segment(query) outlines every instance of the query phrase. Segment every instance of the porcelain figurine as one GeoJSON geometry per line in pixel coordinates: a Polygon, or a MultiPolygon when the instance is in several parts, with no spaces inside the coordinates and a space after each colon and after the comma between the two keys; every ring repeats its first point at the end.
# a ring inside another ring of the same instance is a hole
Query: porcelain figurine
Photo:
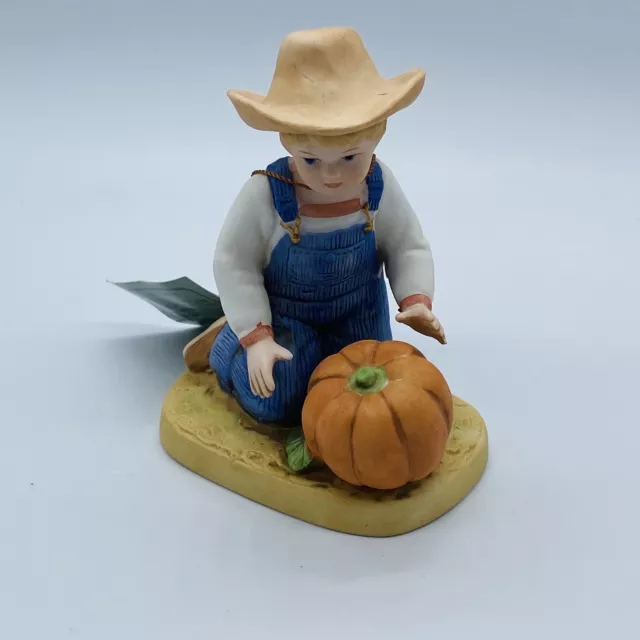
{"type": "MultiPolygon", "coordinates": [[[[434,265],[430,244],[393,170],[375,154],[390,117],[411,105],[424,89],[425,71],[416,68],[387,79],[380,75],[359,34],[351,28],[319,28],[291,33],[282,40],[268,94],[262,95],[241,89],[227,92],[241,120],[256,131],[276,133],[286,154],[249,176],[229,210],[216,245],[212,266],[221,308],[208,318],[212,323],[183,349],[187,375],[170,393],[163,409],[163,443],[171,455],[189,468],[248,497],[311,522],[339,530],[372,535],[393,535],[421,526],[457,503],[479,479],[486,461],[485,424],[474,409],[451,394],[441,372],[414,347],[393,340],[386,278],[397,308],[394,320],[446,345],[444,329],[434,312],[434,265]],[[320,413],[347,386],[352,394],[334,403],[336,419],[322,421],[320,413]],[[305,403],[315,371],[315,382],[334,381],[314,393],[313,411],[305,403]],[[359,401],[367,394],[366,419],[359,428],[355,414],[359,401]],[[285,449],[274,447],[274,431],[287,434],[285,449]],[[313,460],[330,464],[334,474],[313,466],[313,460]],[[394,489],[393,497],[367,494],[394,489]],[[313,425],[303,431],[304,411],[313,425]],[[404,362],[394,375],[394,359],[404,362]],[[371,470],[359,474],[368,459],[371,470]],[[290,472],[309,468],[306,476],[290,472]],[[413,496],[400,507],[397,499],[413,496]],[[353,501],[345,512],[345,495],[353,501]],[[314,433],[310,448],[304,438],[314,433]],[[383,357],[385,347],[393,356],[383,357]]],[[[147,299],[167,314],[167,308],[149,284],[147,299]]],[[[139,294],[140,283],[128,283],[128,289],[139,294]]],[[[190,307],[182,315],[203,317],[190,307]]]]}
{"type": "MultiPolygon", "coordinates": [[[[434,267],[431,249],[417,217],[390,168],[374,155],[385,130],[388,118],[417,99],[424,85],[425,72],[417,68],[388,80],[379,75],[358,34],[350,29],[329,28],[292,33],[283,41],[270,89],[266,97],[236,89],[228,94],[242,120],[256,130],[277,132],[288,155],[274,161],[264,171],[255,171],[242,188],[226,218],[215,251],[214,274],[225,315],[225,324],[201,336],[186,351],[187,363],[192,353],[202,353],[201,341],[207,342],[208,362],[226,392],[233,393],[243,408],[259,421],[299,425],[309,378],[321,360],[360,340],[391,340],[392,336],[385,272],[400,311],[395,319],[444,343],[444,332],[431,307],[434,296],[434,267]]],[[[191,366],[203,367],[196,359],[191,366]]]]}

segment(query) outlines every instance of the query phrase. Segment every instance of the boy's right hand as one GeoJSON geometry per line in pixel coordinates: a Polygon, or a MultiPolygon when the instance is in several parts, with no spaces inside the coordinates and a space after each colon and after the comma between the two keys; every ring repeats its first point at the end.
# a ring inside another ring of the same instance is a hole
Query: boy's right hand
{"type": "Polygon", "coordinates": [[[283,347],[276,343],[274,339],[270,337],[266,337],[251,345],[246,348],[248,373],[251,391],[257,396],[264,398],[270,397],[275,389],[275,384],[273,376],[273,366],[276,360],[292,360],[293,354],[283,347]]]}

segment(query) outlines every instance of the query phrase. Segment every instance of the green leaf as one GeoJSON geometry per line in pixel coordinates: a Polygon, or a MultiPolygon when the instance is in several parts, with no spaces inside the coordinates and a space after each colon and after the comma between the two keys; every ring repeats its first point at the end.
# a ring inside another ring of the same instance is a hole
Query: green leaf
{"type": "Polygon", "coordinates": [[[304,470],[312,464],[313,460],[309,452],[301,429],[297,429],[289,435],[285,447],[286,455],[287,459],[287,463],[291,470],[296,472],[304,470]]]}
{"type": "Polygon", "coordinates": [[[217,295],[208,291],[187,277],[182,277],[170,281],[160,282],[137,281],[127,282],[110,282],[116,286],[134,295],[150,304],[166,316],[173,320],[181,323],[198,325],[204,327],[208,327],[224,315],[220,299],[217,295]]]}

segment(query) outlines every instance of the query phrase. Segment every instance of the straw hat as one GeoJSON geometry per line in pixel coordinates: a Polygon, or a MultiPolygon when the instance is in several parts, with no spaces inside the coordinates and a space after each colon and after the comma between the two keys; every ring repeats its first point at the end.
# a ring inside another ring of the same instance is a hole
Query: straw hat
{"type": "Polygon", "coordinates": [[[423,69],[413,69],[389,79],[384,78],[379,74],[358,33],[350,28],[333,27],[299,31],[287,35],[281,43],[271,85],[266,96],[244,90],[229,90],[228,95],[239,115],[246,124],[258,130],[323,135],[335,135],[351,133],[376,124],[409,105],[418,97],[424,85],[425,73],[423,69]]]}

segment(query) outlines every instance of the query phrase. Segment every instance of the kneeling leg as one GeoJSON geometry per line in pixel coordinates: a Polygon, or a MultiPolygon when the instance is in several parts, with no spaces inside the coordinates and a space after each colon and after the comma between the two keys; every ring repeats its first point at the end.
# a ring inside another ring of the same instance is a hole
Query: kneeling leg
{"type": "Polygon", "coordinates": [[[273,324],[275,341],[293,353],[292,360],[274,362],[273,370],[275,389],[270,397],[262,398],[253,394],[251,390],[248,373],[246,352],[228,326],[221,331],[212,348],[210,361],[212,370],[217,374],[221,385],[224,390],[233,394],[245,411],[259,421],[295,425],[299,425],[303,403],[306,395],[309,378],[320,360],[320,348],[317,334],[314,330],[303,324],[287,318],[274,319],[273,324]]]}

